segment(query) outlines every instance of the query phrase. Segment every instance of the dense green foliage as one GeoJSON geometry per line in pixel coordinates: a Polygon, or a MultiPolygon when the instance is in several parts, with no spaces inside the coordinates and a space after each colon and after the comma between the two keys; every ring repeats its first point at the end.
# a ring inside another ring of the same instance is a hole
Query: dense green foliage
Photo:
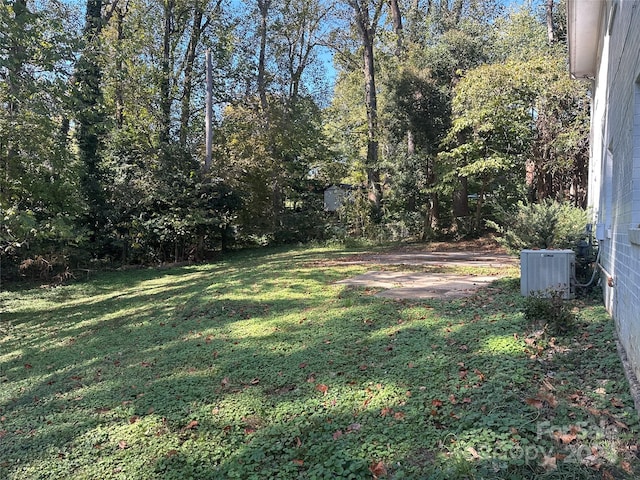
{"type": "Polygon", "coordinates": [[[575,328],[576,323],[579,319],[570,304],[563,299],[564,292],[559,290],[552,290],[547,292],[536,292],[528,296],[524,300],[523,314],[525,319],[531,326],[541,328],[547,331],[551,335],[561,335],[566,334],[575,328]]]}
{"type": "Polygon", "coordinates": [[[159,270],[143,269],[104,273],[67,286],[0,293],[0,477],[7,480],[136,478],[140,480],[260,478],[307,479],[422,478],[454,480],[474,479],[568,479],[637,478],[638,420],[616,350],[614,327],[603,308],[586,301],[568,303],[582,312],[574,330],[561,337],[542,336],[524,319],[517,279],[502,280],[465,299],[398,301],[372,296],[375,290],[346,288],[333,282],[364,271],[353,262],[355,251],[279,248],[231,254],[221,263],[159,270]]]}
{"type": "Polygon", "coordinates": [[[234,2],[227,0],[108,1],[87,0],[85,4],[12,0],[0,6],[2,41],[0,45],[0,277],[63,277],[97,265],[173,262],[208,258],[232,244],[274,244],[357,237],[379,240],[474,235],[484,231],[487,220],[497,220],[495,204],[508,208],[523,200],[562,199],[584,208],[586,178],[588,102],[585,85],[568,79],[562,1],[554,3],[551,39],[534,3],[509,12],[500,1],[319,0],[234,2]],[[205,51],[212,55],[212,159],[205,167],[205,51]],[[323,190],[333,184],[349,185],[348,200],[337,215],[323,210],[323,190]]]}
{"type": "Polygon", "coordinates": [[[509,210],[497,207],[496,216],[500,219],[496,222],[491,221],[487,223],[503,235],[498,239],[504,246],[514,253],[527,248],[534,248],[545,249],[550,248],[559,249],[566,248],[570,249],[575,247],[579,241],[585,237],[585,228],[587,221],[587,216],[584,210],[567,204],[547,200],[539,203],[519,203],[513,208],[509,210]]]}

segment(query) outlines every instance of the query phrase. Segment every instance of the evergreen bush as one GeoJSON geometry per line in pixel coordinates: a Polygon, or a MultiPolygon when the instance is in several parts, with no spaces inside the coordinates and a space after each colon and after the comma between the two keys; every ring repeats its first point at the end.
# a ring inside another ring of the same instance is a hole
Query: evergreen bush
{"type": "Polygon", "coordinates": [[[510,251],[517,252],[523,249],[554,249],[573,248],[584,233],[584,229],[587,222],[587,215],[585,210],[568,204],[550,200],[546,200],[539,203],[527,203],[519,202],[514,210],[509,211],[497,206],[497,221],[488,221],[487,225],[499,232],[502,236],[497,240],[510,251]]]}

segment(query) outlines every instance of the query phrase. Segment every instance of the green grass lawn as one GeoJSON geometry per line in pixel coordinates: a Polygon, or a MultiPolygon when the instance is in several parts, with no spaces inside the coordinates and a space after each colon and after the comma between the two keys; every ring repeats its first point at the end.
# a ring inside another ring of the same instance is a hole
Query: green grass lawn
{"type": "Polygon", "coordinates": [[[260,250],[233,254],[218,263],[163,270],[137,270],[99,274],[89,281],[53,288],[0,292],[0,479],[260,479],[413,478],[418,479],[637,478],[638,419],[616,351],[613,324],[596,301],[574,301],[581,318],[575,331],[558,338],[536,334],[523,318],[517,273],[468,298],[455,300],[397,301],[373,297],[374,290],[339,287],[333,282],[366,271],[364,267],[334,261],[354,252],[301,248],[260,250]]]}

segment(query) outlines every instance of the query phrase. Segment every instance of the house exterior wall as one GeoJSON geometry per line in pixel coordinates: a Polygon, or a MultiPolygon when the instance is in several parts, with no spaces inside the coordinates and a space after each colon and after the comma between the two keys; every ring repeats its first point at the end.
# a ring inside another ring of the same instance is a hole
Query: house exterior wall
{"type": "Polygon", "coordinates": [[[639,227],[640,217],[640,47],[640,3],[633,0],[609,0],[607,4],[607,11],[602,20],[604,36],[600,44],[598,73],[594,82],[593,96],[589,203],[596,223],[604,224],[605,238],[600,241],[601,255],[600,263],[612,280],[603,279],[605,305],[616,323],[620,340],[634,368],[636,377],[640,379],[640,244],[632,242],[631,235],[639,227]]]}

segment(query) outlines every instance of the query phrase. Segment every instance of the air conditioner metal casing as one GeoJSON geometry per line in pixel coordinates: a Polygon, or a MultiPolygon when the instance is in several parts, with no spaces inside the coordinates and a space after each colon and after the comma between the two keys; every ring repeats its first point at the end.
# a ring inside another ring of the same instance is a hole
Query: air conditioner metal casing
{"type": "Polygon", "coordinates": [[[526,296],[533,294],[540,294],[547,297],[550,291],[562,291],[563,299],[570,299],[575,297],[575,286],[573,281],[575,269],[575,254],[573,250],[522,250],[520,254],[521,272],[521,295],[526,296]]]}

